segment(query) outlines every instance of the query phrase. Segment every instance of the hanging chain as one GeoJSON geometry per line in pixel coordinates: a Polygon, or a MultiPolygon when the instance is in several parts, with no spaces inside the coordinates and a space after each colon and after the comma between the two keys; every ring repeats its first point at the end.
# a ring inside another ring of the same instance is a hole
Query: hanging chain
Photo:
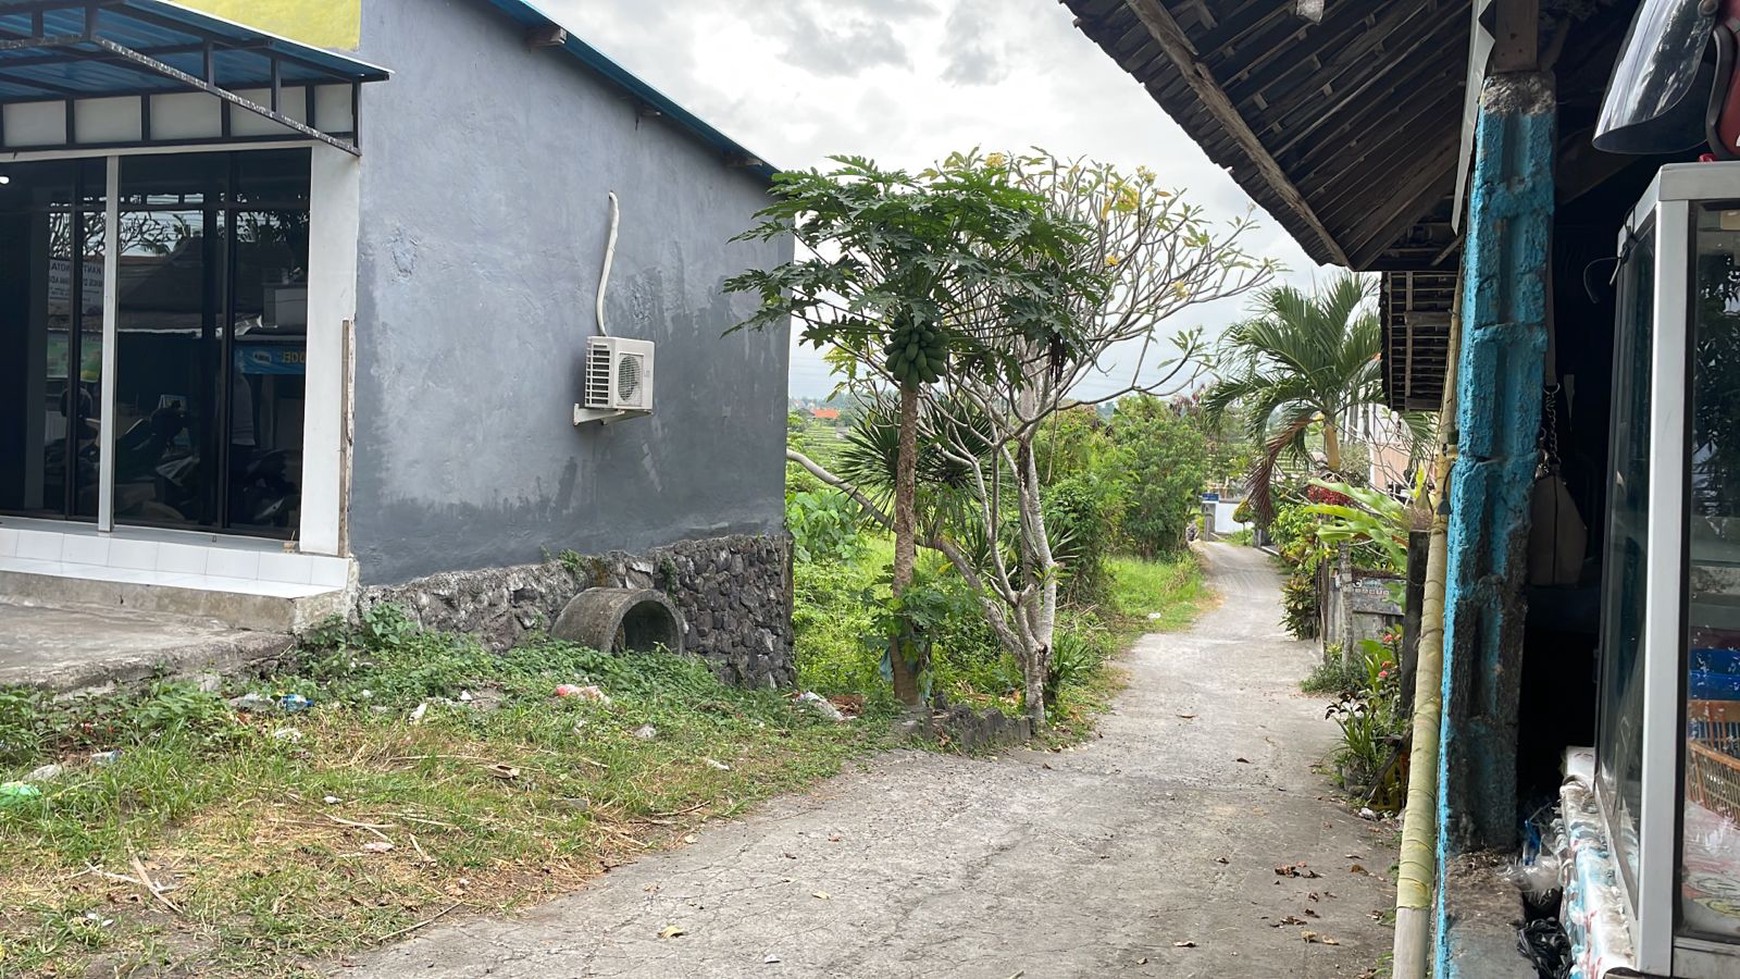
{"type": "Polygon", "coordinates": [[[1538,444],[1541,454],[1540,469],[1545,472],[1557,473],[1560,465],[1560,458],[1558,441],[1556,400],[1561,387],[1557,383],[1544,386],[1543,392],[1543,417],[1538,440],[1538,444]]]}

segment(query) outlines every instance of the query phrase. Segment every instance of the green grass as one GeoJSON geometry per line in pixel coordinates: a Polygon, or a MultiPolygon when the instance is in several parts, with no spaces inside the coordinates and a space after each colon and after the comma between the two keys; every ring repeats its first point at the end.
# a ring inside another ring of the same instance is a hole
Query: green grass
{"type": "Polygon", "coordinates": [[[1112,559],[1112,608],[1125,624],[1139,632],[1161,632],[1176,631],[1189,627],[1200,613],[1212,603],[1214,596],[1206,583],[1201,563],[1193,553],[1187,552],[1169,559],[1149,560],[1133,557],[1116,557],[1112,559]]]}
{"type": "Polygon", "coordinates": [[[1326,694],[1337,695],[1359,691],[1367,681],[1365,669],[1361,664],[1348,662],[1339,644],[1330,644],[1313,670],[1301,683],[1301,691],[1310,694],[1326,694]]]}
{"type": "Polygon", "coordinates": [[[0,912],[0,975],[120,975],[157,970],[205,976],[312,976],[344,952],[376,944],[438,914],[511,909],[569,889],[637,853],[673,845],[698,824],[834,773],[847,759],[883,745],[878,717],[844,726],[822,721],[778,694],[725,687],[697,660],[657,654],[616,657],[552,642],[494,656],[468,641],[389,630],[388,641],[335,640],[301,670],[244,686],[268,694],[302,692],[316,701],[313,710],[295,714],[238,715],[216,694],[169,682],[134,694],[59,704],[15,690],[4,700],[2,782],[53,758],[67,765],[39,799],[0,809],[0,880],[7,882],[0,912]],[[609,705],[551,695],[559,682],[599,684],[613,700],[609,705]],[[426,698],[458,698],[465,690],[472,702],[432,703],[418,724],[409,717],[426,698]],[[139,882],[139,869],[168,889],[158,901],[139,882]],[[112,765],[88,762],[89,751],[120,749],[112,765]],[[647,723],[658,730],[650,740],[633,733],[647,723]],[[368,843],[392,843],[385,853],[363,849],[368,843]]]}
{"type": "MultiPolygon", "coordinates": [[[[1185,629],[1212,600],[1198,560],[1188,553],[1162,562],[1117,557],[1110,562],[1111,593],[1106,607],[1061,609],[1054,643],[1055,701],[1051,714],[1057,737],[1080,737],[1120,687],[1116,672],[1106,666],[1123,647],[1143,632],[1185,629]]],[[[874,639],[875,621],[868,596],[885,594],[885,576],[892,559],[892,542],[883,535],[867,536],[865,549],[854,561],[800,563],[794,571],[796,655],[800,686],[826,693],[863,695],[870,704],[893,709],[892,695],[880,671],[882,648],[874,639]]],[[[933,639],[933,683],[953,701],[1015,713],[1021,709],[1022,673],[1012,658],[1001,649],[963,583],[959,585],[959,607],[933,639]]],[[[941,566],[935,555],[921,554],[921,559],[941,566]]]]}

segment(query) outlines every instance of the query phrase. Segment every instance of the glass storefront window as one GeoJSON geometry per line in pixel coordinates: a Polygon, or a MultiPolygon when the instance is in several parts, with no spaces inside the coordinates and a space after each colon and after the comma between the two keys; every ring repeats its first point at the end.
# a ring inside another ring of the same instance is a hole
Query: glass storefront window
{"type": "Polygon", "coordinates": [[[127,157],[121,169],[122,285],[119,300],[117,412],[123,431],[138,434],[117,455],[116,519],[118,523],[214,527],[252,534],[292,534],[299,513],[306,322],[309,157],[306,151],[127,157]]]}
{"type": "Polygon", "coordinates": [[[102,160],[21,163],[0,166],[0,301],[0,511],[58,518],[94,520],[98,507],[99,445],[104,429],[100,398],[103,331],[104,218],[106,179],[102,160]]]}
{"type": "Polygon", "coordinates": [[[1615,375],[1611,502],[1605,571],[1608,581],[1605,587],[1604,664],[1600,679],[1601,719],[1597,748],[1598,788],[1629,893],[1635,895],[1639,861],[1638,840],[1643,754],[1643,645],[1648,525],[1652,331],[1656,246],[1653,226],[1641,235],[1625,264],[1615,375]]]}
{"type": "Polygon", "coordinates": [[[1682,929],[1699,937],[1740,940],[1740,202],[1697,205],[1691,304],[1688,505],[1686,742],[1683,754],[1685,797],[1682,808],[1680,907],[1682,929]]]}
{"type": "Polygon", "coordinates": [[[103,380],[107,161],[95,159],[0,164],[0,306],[0,511],[61,519],[97,518],[102,440],[113,438],[115,521],[121,524],[194,528],[291,537],[299,524],[306,350],[310,159],[307,149],[129,156],[121,160],[116,235],[114,425],[101,417],[103,380]]]}

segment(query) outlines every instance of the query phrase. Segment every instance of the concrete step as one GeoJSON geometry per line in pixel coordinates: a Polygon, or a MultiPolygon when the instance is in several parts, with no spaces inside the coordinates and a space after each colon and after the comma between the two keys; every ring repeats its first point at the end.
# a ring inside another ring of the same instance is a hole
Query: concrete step
{"type": "Polygon", "coordinates": [[[0,598],[0,686],[30,686],[68,692],[110,688],[158,677],[237,673],[276,660],[295,642],[288,634],[235,629],[213,620],[94,605],[45,605],[0,598]]]}
{"type": "Polygon", "coordinates": [[[296,633],[345,610],[347,590],[329,585],[276,581],[207,574],[178,574],[57,561],[0,556],[0,597],[19,602],[127,609],[216,622],[230,628],[272,633],[296,633]]]}

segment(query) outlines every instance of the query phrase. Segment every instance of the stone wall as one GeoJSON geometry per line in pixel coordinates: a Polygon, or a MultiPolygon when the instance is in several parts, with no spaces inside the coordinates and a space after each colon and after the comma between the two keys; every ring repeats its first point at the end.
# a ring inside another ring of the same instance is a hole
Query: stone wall
{"type": "Polygon", "coordinates": [[[683,614],[687,651],[705,658],[722,680],[744,686],[780,687],[794,685],[790,538],[783,535],[746,535],[682,542],[637,554],[612,552],[596,556],[568,556],[538,564],[440,573],[397,585],[366,587],[359,598],[359,610],[384,602],[399,606],[424,628],[472,634],[496,650],[510,647],[530,634],[542,634],[579,590],[594,587],[653,588],[667,593],[683,614]]]}

